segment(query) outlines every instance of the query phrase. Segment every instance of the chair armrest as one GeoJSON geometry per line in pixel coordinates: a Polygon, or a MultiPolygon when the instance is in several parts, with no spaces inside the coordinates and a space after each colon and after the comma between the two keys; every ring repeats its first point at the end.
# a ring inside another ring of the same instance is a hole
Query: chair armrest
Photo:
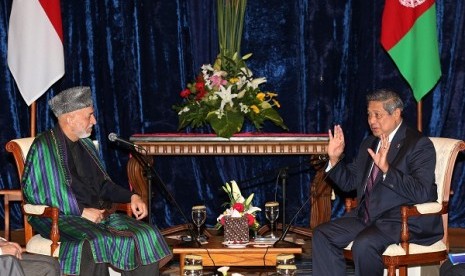
{"type": "Polygon", "coordinates": [[[52,223],[50,233],[50,238],[52,242],[51,247],[51,255],[58,246],[58,242],[60,238],[58,225],[59,209],[56,207],[50,207],[45,205],[41,205],[23,204],[23,210],[24,214],[28,216],[36,216],[50,218],[52,223]]]}
{"type": "Polygon", "coordinates": [[[447,203],[440,204],[436,202],[430,202],[428,203],[418,204],[411,206],[401,206],[401,245],[408,255],[409,251],[409,237],[408,218],[410,217],[426,215],[441,215],[447,213],[448,207],[447,203]]]}
{"type": "Polygon", "coordinates": [[[420,215],[435,214],[442,214],[443,212],[443,204],[441,204],[437,202],[430,202],[426,203],[418,204],[414,205],[420,215]]]}

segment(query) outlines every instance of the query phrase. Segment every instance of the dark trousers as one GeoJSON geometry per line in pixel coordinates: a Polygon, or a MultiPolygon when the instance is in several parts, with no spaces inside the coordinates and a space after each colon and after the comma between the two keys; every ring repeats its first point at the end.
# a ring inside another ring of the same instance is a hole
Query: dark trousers
{"type": "Polygon", "coordinates": [[[60,267],[58,261],[54,258],[49,256],[23,253],[22,256],[22,261],[13,256],[9,255],[0,255],[0,275],[21,276],[60,276],[61,274],[60,267]]]}
{"type": "Polygon", "coordinates": [[[440,268],[440,276],[461,276],[465,275],[465,263],[463,264],[458,264],[454,265],[449,261],[451,260],[448,260],[442,264],[440,268]]]}
{"type": "Polygon", "coordinates": [[[313,230],[312,247],[312,251],[313,275],[324,276],[346,276],[346,261],[343,256],[343,249],[353,240],[352,252],[355,268],[355,275],[360,276],[382,276],[384,267],[381,257],[387,246],[395,242],[386,236],[374,225],[366,225],[361,219],[354,217],[344,217],[320,225],[313,230]]]}
{"type": "MultiPolygon", "coordinates": [[[[85,276],[89,275],[100,276],[109,276],[109,265],[106,263],[95,263],[91,250],[89,242],[85,242],[83,246],[81,260],[80,275],[85,276]]],[[[159,276],[159,270],[158,263],[148,265],[140,265],[135,269],[131,271],[123,271],[115,269],[113,270],[120,272],[122,276],[159,276]]]]}

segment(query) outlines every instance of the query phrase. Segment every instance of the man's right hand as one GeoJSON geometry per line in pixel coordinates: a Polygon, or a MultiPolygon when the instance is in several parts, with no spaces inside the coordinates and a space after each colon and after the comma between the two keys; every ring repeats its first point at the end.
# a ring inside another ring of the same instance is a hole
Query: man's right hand
{"type": "Polygon", "coordinates": [[[22,254],[21,256],[22,250],[22,249],[20,245],[19,244],[14,242],[2,241],[0,245],[1,250],[3,255],[10,255],[14,256],[19,259],[22,259],[22,254]]]}
{"type": "Polygon", "coordinates": [[[331,132],[331,130],[328,130],[329,140],[328,148],[327,153],[328,153],[329,159],[331,166],[335,166],[338,161],[339,163],[339,160],[344,151],[345,145],[344,139],[344,135],[342,129],[340,125],[335,125],[334,128],[334,133],[331,132]]]}
{"type": "Polygon", "coordinates": [[[106,210],[102,210],[94,208],[84,208],[81,217],[82,217],[95,223],[99,223],[105,218],[105,214],[106,210]]]}

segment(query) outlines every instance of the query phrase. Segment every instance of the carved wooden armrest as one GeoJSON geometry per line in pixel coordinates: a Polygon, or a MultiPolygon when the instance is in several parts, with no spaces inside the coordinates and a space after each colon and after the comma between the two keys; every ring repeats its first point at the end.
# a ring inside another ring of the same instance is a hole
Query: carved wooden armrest
{"type": "Polygon", "coordinates": [[[55,252],[55,249],[59,246],[58,242],[60,238],[58,225],[59,211],[58,207],[50,207],[45,205],[41,205],[23,204],[23,210],[24,214],[30,216],[36,216],[50,218],[52,223],[50,233],[50,238],[52,242],[51,247],[51,252],[55,252]]]}
{"type": "Polygon", "coordinates": [[[409,252],[409,237],[408,218],[411,217],[427,215],[441,215],[447,213],[448,207],[447,203],[440,204],[436,202],[430,202],[428,203],[418,204],[411,206],[401,206],[401,245],[407,255],[409,252]]]}

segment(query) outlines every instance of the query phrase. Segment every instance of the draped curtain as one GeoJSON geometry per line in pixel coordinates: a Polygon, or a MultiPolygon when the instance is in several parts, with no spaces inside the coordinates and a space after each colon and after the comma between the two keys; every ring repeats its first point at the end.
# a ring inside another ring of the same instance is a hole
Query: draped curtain
{"type": "MultiPolygon", "coordinates": [[[[170,1],[150,0],[128,1],[124,0],[80,1],[61,0],[65,56],[65,76],[55,84],[37,102],[37,133],[50,128],[57,122],[47,106],[48,99],[63,89],[78,85],[87,85],[92,88],[97,122],[93,136],[101,143],[100,152],[110,174],[119,185],[128,186],[126,169],[129,153],[106,140],[109,133],[114,132],[125,138],[137,133],[177,132],[177,115],[171,107],[180,102],[179,92],[197,75],[202,64],[213,62],[218,52],[216,25],[216,0],[176,0],[170,1]]],[[[341,124],[347,138],[346,161],[350,161],[357,152],[359,143],[369,132],[367,124],[365,95],[377,88],[389,88],[399,92],[406,104],[404,115],[406,122],[415,127],[417,118],[417,105],[409,88],[379,42],[383,1],[253,0],[247,6],[241,54],[253,53],[248,64],[256,77],[266,77],[268,81],[262,88],[267,91],[276,91],[281,104],[280,113],[292,133],[324,133],[335,124],[341,124]]],[[[189,221],[191,205],[206,204],[208,214],[207,225],[215,225],[217,216],[225,209],[220,205],[228,199],[221,187],[226,181],[237,180],[244,195],[255,193],[254,205],[262,208],[267,200],[282,200],[282,191],[286,189],[286,216],[289,220],[307,199],[314,172],[308,165],[308,157],[219,157],[163,157],[155,159],[155,167],[160,176],[154,185],[153,210],[155,223],[161,228],[189,221]],[[180,213],[164,190],[163,184],[180,205],[180,213]],[[289,172],[283,182],[282,171],[289,172]]],[[[465,35],[464,26],[465,4],[460,0],[437,1],[437,12],[441,61],[443,75],[438,86],[423,99],[423,132],[427,135],[465,139],[464,115],[465,95],[465,35]]],[[[29,135],[30,111],[22,99],[7,66],[7,32],[12,0],[0,0],[0,123],[2,127],[0,134],[0,189],[19,189],[19,181],[13,159],[4,149],[5,143],[12,139],[29,135]]],[[[465,227],[464,157],[460,154],[454,173],[452,186],[454,193],[450,206],[450,227],[465,227]]],[[[308,204],[296,217],[295,225],[308,226],[311,208],[308,204]]],[[[13,205],[13,228],[21,227],[20,205],[13,205]]],[[[333,203],[333,217],[341,216],[342,206],[339,196],[333,203]]],[[[264,132],[281,132],[275,126],[265,125],[264,132]]],[[[261,213],[258,218],[263,225],[267,221],[261,213]]]]}

